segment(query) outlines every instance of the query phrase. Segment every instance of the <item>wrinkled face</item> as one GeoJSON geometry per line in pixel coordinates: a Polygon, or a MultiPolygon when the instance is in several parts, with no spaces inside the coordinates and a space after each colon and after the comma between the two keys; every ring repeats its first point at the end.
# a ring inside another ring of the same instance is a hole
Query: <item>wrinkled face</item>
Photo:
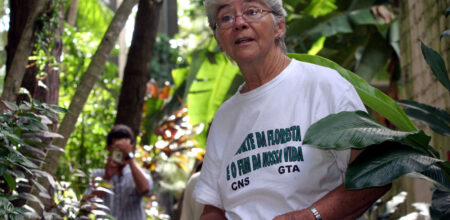
{"type": "Polygon", "coordinates": [[[282,35],[284,32],[284,21],[277,25],[274,22],[274,20],[269,8],[261,1],[253,0],[233,0],[227,1],[218,7],[216,17],[216,21],[226,21],[235,16],[235,20],[231,26],[225,29],[217,27],[214,33],[218,43],[222,50],[238,63],[257,61],[266,56],[270,53],[280,49],[276,43],[276,39],[279,34],[282,35]],[[263,11],[260,18],[255,21],[243,18],[242,14],[245,13],[250,16],[256,10],[262,9],[263,11]]]}

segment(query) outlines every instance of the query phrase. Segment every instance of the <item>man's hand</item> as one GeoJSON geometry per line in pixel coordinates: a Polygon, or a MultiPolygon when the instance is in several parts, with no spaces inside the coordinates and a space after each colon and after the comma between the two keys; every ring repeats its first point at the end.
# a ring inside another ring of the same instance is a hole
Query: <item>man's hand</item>
{"type": "Polygon", "coordinates": [[[124,138],[114,141],[112,148],[113,146],[113,149],[120,149],[123,153],[124,156],[131,152],[133,152],[133,146],[131,144],[131,140],[127,138],[124,138]]]}
{"type": "Polygon", "coordinates": [[[119,164],[115,162],[111,156],[109,156],[107,160],[107,162],[105,166],[105,174],[103,178],[104,180],[108,181],[112,178],[111,177],[119,173],[119,164]]]}

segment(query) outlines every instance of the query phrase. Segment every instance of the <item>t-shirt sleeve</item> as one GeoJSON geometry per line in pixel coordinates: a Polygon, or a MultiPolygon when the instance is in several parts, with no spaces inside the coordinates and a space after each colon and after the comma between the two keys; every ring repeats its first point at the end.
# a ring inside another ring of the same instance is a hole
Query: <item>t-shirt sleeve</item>
{"type": "Polygon", "coordinates": [[[205,156],[203,162],[201,173],[197,183],[193,192],[193,196],[196,201],[202,204],[215,206],[215,207],[223,209],[223,205],[219,193],[218,182],[220,170],[221,159],[213,142],[214,135],[214,131],[212,126],[207,142],[207,148],[205,156]]]}
{"type": "MultiPolygon", "coordinates": [[[[337,109],[336,113],[344,111],[357,111],[359,110],[368,112],[367,111],[364,105],[356,91],[354,87],[350,85],[348,87],[343,93],[339,100],[338,99],[337,109]]],[[[336,159],[337,165],[341,172],[345,174],[350,158],[351,151],[352,150],[349,149],[345,150],[333,150],[332,152],[336,159]]]]}
{"type": "Polygon", "coordinates": [[[146,179],[148,182],[150,189],[145,195],[146,196],[148,196],[152,194],[153,186],[153,180],[152,180],[150,172],[146,169],[143,169],[144,173],[144,175],[146,179]]]}

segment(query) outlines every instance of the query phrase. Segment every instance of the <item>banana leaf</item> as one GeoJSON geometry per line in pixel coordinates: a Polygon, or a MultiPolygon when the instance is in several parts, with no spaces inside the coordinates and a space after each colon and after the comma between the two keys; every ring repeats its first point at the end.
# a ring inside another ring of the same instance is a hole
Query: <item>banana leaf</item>
{"type": "Polygon", "coordinates": [[[195,78],[189,88],[189,92],[187,97],[188,109],[192,124],[207,123],[211,121],[220,105],[224,102],[229,89],[233,82],[235,77],[239,74],[239,70],[237,66],[232,64],[222,53],[216,53],[213,62],[209,59],[204,58],[199,69],[195,74],[195,78]]]}
{"type": "Polygon", "coordinates": [[[418,130],[416,126],[413,123],[407,116],[400,106],[392,99],[381,91],[370,85],[363,79],[352,72],[343,68],[337,64],[330,60],[317,56],[313,56],[305,54],[288,54],[289,57],[296,59],[300,61],[307,62],[323,66],[328,67],[335,70],[339,73],[354,86],[356,90],[364,104],[380,114],[386,118],[390,121],[400,129],[404,131],[414,131],[418,130]]]}

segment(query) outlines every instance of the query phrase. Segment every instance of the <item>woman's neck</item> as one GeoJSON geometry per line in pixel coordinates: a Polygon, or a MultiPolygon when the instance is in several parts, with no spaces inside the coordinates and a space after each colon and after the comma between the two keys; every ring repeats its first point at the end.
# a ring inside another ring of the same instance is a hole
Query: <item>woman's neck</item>
{"type": "Polygon", "coordinates": [[[244,87],[239,91],[242,93],[248,92],[263,85],[271,80],[280,74],[290,63],[290,59],[280,51],[276,54],[265,56],[265,59],[252,62],[238,63],[238,65],[243,75],[245,83],[244,87]]]}

